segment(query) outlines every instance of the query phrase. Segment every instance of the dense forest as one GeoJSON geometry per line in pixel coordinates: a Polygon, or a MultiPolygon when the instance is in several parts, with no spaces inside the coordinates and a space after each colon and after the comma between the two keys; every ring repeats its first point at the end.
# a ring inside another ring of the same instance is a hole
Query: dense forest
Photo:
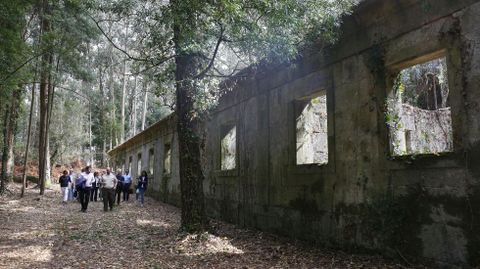
{"type": "Polygon", "coordinates": [[[100,0],[15,0],[0,4],[0,101],[1,194],[8,190],[8,183],[15,177],[21,178],[25,187],[27,175],[25,166],[30,165],[39,168],[37,173],[40,195],[51,185],[51,167],[62,165],[68,167],[75,161],[99,167],[109,166],[107,152],[157,121],[175,111],[178,121],[182,198],[182,226],[187,230],[201,230],[206,227],[202,191],[203,176],[200,165],[201,135],[196,133],[197,127],[214,107],[221,93],[218,86],[224,79],[239,77],[243,68],[260,64],[275,64],[289,62],[310,53],[311,45],[327,47],[336,41],[341,16],[350,11],[356,0],[329,1],[297,0],[266,1],[262,0],[241,1],[225,0],[200,1],[128,0],[104,1],[100,0]],[[15,167],[23,167],[20,175],[15,173],[15,167]]]}

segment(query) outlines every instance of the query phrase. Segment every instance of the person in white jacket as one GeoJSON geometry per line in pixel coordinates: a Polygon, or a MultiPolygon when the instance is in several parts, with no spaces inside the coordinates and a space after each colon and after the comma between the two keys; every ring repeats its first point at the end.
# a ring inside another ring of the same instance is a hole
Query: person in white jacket
{"type": "Polygon", "coordinates": [[[90,194],[92,186],[92,182],[94,181],[94,176],[92,172],[91,174],[91,168],[92,167],[88,166],[84,169],[84,172],[79,176],[81,177],[80,184],[79,188],[80,192],[81,212],[85,212],[87,211],[90,194]]]}

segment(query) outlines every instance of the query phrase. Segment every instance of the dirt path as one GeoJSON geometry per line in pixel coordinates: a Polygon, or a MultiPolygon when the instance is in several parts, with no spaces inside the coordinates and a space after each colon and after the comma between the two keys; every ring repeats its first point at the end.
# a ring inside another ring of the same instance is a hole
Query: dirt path
{"type": "Polygon", "coordinates": [[[61,204],[58,190],[48,191],[44,197],[40,197],[37,190],[29,190],[25,198],[19,200],[13,196],[0,198],[0,268],[405,268],[377,257],[353,255],[310,248],[291,244],[286,240],[259,232],[236,228],[232,225],[215,221],[216,235],[204,234],[200,236],[190,236],[178,234],[180,212],[177,208],[147,199],[145,207],[140,207],[132,202],[122,204],[111,212],[104,213],[102,202],[90,203],[88,213],[80,213],[80,204],[72,202],[66,205],[61,204]]]}

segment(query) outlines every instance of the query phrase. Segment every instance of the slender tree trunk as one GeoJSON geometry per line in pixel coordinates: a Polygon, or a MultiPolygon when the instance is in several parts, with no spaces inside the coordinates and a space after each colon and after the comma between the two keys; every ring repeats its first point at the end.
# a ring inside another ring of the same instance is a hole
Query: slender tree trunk
{"type": "MultiPolygon", "coordinates": [[[[201,140],[198,134],[198,126],[200,123],[194,105],[195,97],[198,89],[196,81],[193,79],[199,72],[204,65],[203,58],[199,54],[186,53],[182,50],[185,40],[182,34],[182,28],[189,27],[195,27],[194,17],[186,21],[178,19],[174,22],[174,39],[176,54],[176,68],[175,72],[176,82],[176,102],[177,124],[179,155],[180,180],[181,192],[181,227],[188,232],[197,232],[204,231],[208,225],[205,210],[205,205],[203,189],[203,183],[204,177],[201,166],[200,151],[201,140]]],[[[178,0],[171,0],[170,4],[174,7],[174,12],[181,14],[181,7],[178,7],[178,0]]],[[[174,18],[180,18],[184,16],[177,16],[174,18]]]]}
{"type": "Polygon", "coordinates": [[[89,112],[89,155],[90,163],[89,165],[93,166],[93,162],[94,158],[93,159],[92,142],[92,119],[91,104],[89,101],[88,110],[89,108],[88,114],[89,112]]]}
{"type": "Polygon", "coordinates": [[[101,67],[99,69],[99,88],[101,96],[101,103],[100,120],[100,124],[101,128],[100,131],[103,142],[102,147],[101,166],[102,167],[104,167],[106,154],[106,142],[107,136],[106,125],[107,127],[106,120],[107,117],[106,112],[108,111],[106,106],[105,99],[106,96],[103,83],[104,76],[106,72],[103,71],[101,67]]]}
{"type": "Polygon", "coordinates": [[[123,143],[125,140],[125,109],[126,103],[125,105],[126,100],[126,96],[127,92],[126,91],[127,87],[126,76],[126,61],[124,61],[123,66],[123,73],[122,88],[121,107],[121,117],[120,122],[121,120],[120,137],[120,143],[123,143]]]}
{"type": "Polygon", "coordinates": [[[22,182],[21,197],[23,197],[27,186],[27,175],[28,157],[30,145],[31,132],[31,128],[33,115],[35,100],[35,95],[36,83],[33,83],[32,88],[31,103],[29,116],[29,120],[27,130],[27,139],[24,157],[24,167],[23,171],[22,182]]]}
{"type": "MultiPolygon", "coordinates": [[[[110,105],[112,106],[112,119],[110,125],[109,123],[110,129],[110,147],[108,148],[112,149],[114,145],[118,145],[119,141],[118,140],[118,136],[116,133],[116,129],[115,129],[117,125],[116,120],[117,120],[116,111],[116,103],[115,90],[113,80],[114,73],[113,66],[111,66],[109,72],[109,83],[108,81],[110,91],[111,99],[112,100],[110,105]]],[[[113,63],[113,58],[112,61],[113,63]]]]}
{"type": "Polygon", "coordinates": [[[20,101],[21,95],[21,88],[15,88],[12,92],[12,96],[10,104],[5,108],[3,136],[2,160],[2,164],[0,176],[0,193],[4,192],[9,181],[13,180],[14,164],[14,154],[13,150],[14,144],[14,139],[17,125],[18,117],[18,109],[20,101]]]}
{"type": "MultiPolygon", "coordinates": [[[[45,191],[46,179],[46,168],[48,156],[47,153],[48,129],[49,98],[50,86],[49,88],[51,73],[51,69],[53,61],[53,56],[51,52],[47,52],[42,56],[41,65],[40,81],[39,108],[40,113],[39,120],[39,143],[38,147],[39,151],[39,173],[40,195],[43,195],[45,191]]],[[[45,36],[50,32],[51,28],[49,19],[50,11],[48,0],[43,0],[40,14],[41,30],[41,37],[45,36]]],[[[44,41],[42,37],[42,42],[44,41]]]]}
{"type": "Polygon", "coordinates": [[[6,178],[7,182],[12,182],[14,175],[15,156],[14,155],[15,135],[17,127],[18,115],[18,106],[20,101],[19,99],[21,95],[20,92],[20,88],[14,92],[12,103],[10,116],[9,121],[10,121],[8,125],[9,127],[7,134],[8,139],[7,143],[7,152],[6,178]]]}
{"type": "Polygon", "coordinates": [[[132,101],[132,124],[133,136],[135,136],[137,132],[137,109],[136,105],[137,105],[136,99],[137,81],[137,77],[135,77],[133,90],[132,95],[133,100],[132,101]]]}
{"type": "Polygon", "coordinates": [[[146,121],[146,117],[148,105],[148,96],[147,85],[145,81],[143,82],[144,92],[143,106],[142,121],[142,125],[141,130],[143,131],[145,128],[146,121]]]}
{"type": "MultiPolygon", "coordinates": [[[[50,125],[53,111],[54,101],[55,88],[53,84],[52,74],[50,71],[48,90],[47,118],[46,127],[46,131],[45,135],[46,139],[45,144],[45,161],[46,159],[45,168],[45,182],[44,187],[49,188],[52,182],[51,178],[52,172],[51,174],[52,169],[51,169],[53,158],[51,158],[50,149],[50,125]]],[[[59,58],[57,58],[56,63],[56,67],[55,69],[58,74],[59,67],[59,58]]]]}
{"type": "MultiPolygon", "coordinates": [[[[120,139],[120,143],[123,143],[125,140],[125,108],[127,89],[127,81],[126,70],[127,72],[126,60],[124,60],[123,65],[123,69],[122,74],[123,72],[122,89],[121,112],[121,122],[120,139]]],[[[129,24],[127,20],[127,24],[125,26],[125,34],[124,45],[125,51],[127,48],[127,40],[129,24]]]]}
{"type": "Polygon", "coordinates": [[[3,194],[6,188],[7,182],[7,174],[8,142],[9,141],[8,134],[9,130],[10,106],[7,106],[5,109],[4,123],[3,132],[3,137],[2,158],[1,166],[0,183],[0,194],[3,194]]]}

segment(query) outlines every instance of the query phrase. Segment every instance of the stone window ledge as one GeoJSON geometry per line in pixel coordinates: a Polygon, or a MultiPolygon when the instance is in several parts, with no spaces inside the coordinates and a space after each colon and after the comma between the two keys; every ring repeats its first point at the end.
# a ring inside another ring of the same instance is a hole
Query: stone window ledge
{"type": "Polygon", "coordinates": [[[238,169],[233,169],[229,170],[216,170],[215,172],[215,176],[224,177],[237,177],[239,174],[238,169]]]}
{"type": "Polygon", "coordinates": [[[388,159],[390,165],[389,170],[399,170],[410,169],[417,166],[423,169],[446,168],[460,168],[465,167],[466,163],[466,159],[462,152],[456,151],[454,152],[446,152],[435,154],[419,154],[413,155],[393,156],[389,156],[388,159]]]}
{"type": "Polygon", "coordinates": [[[331,170],[333,168],[327,163],[325,164],[311,164],[293,165],[288,168],[289,175],[290,174],[316,174],[322,172],[327,172],[331,170]]]}

